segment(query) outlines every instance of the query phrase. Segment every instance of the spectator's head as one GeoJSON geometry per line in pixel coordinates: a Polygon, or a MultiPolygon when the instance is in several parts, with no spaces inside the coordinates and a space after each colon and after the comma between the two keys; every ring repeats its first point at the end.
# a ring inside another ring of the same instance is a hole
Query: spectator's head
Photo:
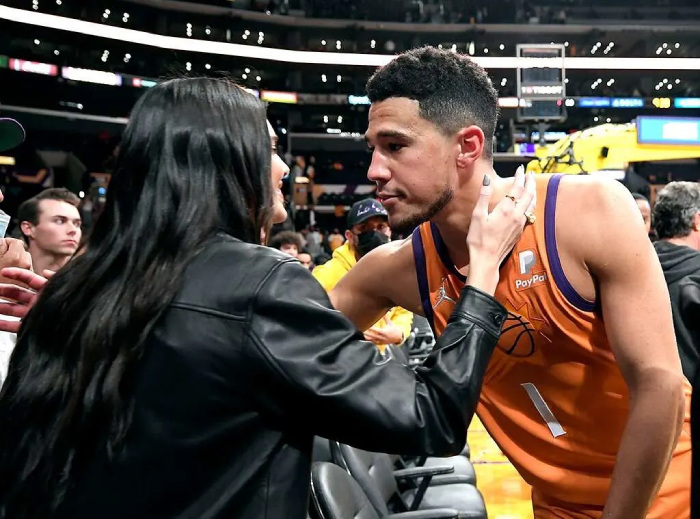
{"type": "Polygon", "coordinates": [[[23,237],[33,254],[38,251],[55,256],[72,256],[76,251],[81,240],[82,234],[81,227],[82,223],[79,209],[80,199],[75,194],[64,188],[49,188],[22,203],[18,209],[17,217],[20,223],[20,229],[23,237]]]}
{"type": "Polygon", "coordinates": [[[651,207],[648,199],[644,196],[638,193],[633,193],[633,198],[634,198],[642,216],[645,226],[648,235],[651,231],[651,207]]]}
{"type": "Polygon", "coordinates": [[[391,230],[388,223],[388,215],[386,210],[381,203],[374,199],[369,198],[357,202],[352,206],[347,218],[348,228],[345,234],[345,238],[349,242],[359,258],[365,255],[375,248],[391,240],[391,230]]]}
{"type": "Polygon", "coordinates": [[[311,271],[314,267],[313,259],[311,255],[307,250],[302,248],[298,253],[297,258],[304,267],[311,271]]]}
{"type": "Polygon", "coordinates": [[[367,177],[378,185],[377,195],[386,203],[391,227],[398,232],[409,230],[436,215],[453,199],[455,191],[471,177],[477,164],[484,171],[492,167],[492,145],[499,111],[497,93],[485,70],[468,57],[450,51],[424,47],[403,53],[378,70],[368,81],[366,89],[371,103],[366,137],[373,154],[367,177]]]}
{"type": "Polygon", "coordinates": [[[300,235],[293,231],[281,231],[276,234],[270,239],[269,246],[277,249],[293,257],[298,257],[299,252],[302,248],[302,240],[300,235]]]}
{"type": "Polygon", "coordinates": [[[653,225],[659,239],[682,239],[691,246],[700,251],[700,184],[695,182],[671,182],[658,192],[655,202],[653,213],[653,225]]]}
{"type": "MultiPolygon", "coordinates": [[[[0,152],[7,151],[21,144],[25,138],[25,132],[20,123],[13,119],[7,118],[0,118],[0,152]]],[[[0,191],[0,202],[2,202],[4,198],[2,191],[0,191]]]]}

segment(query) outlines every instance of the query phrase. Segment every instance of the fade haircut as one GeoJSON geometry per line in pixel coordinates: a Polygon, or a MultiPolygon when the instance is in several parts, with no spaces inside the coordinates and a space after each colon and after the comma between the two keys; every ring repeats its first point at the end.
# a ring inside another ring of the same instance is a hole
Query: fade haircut
{"type": "Polygon", "coordinates": [[[369,100],[373,103],[392,98],[404,97],[418,101],[420,117],[434,124],[446,135],[451,135],[466,126],[475,125],[481,128],[485,137],[483,157],[492,160],[492,144],[499,113],[498,104],[498,94],[485,70],[468,57],[457,53],[432,47],[421,47],[401,54],[389,63],[375,72],[366,84],[366,90],[369,100]]]}
{"type": "Polygon", "coordinates": [[[687,182],[677,181],[668,184],[658,192],[653,211],[652,217],[653,225],[659,239],[679,238],[689,235],[692,230],[695,216],[700,210],[700,185],[696,182],[687,182]]]}

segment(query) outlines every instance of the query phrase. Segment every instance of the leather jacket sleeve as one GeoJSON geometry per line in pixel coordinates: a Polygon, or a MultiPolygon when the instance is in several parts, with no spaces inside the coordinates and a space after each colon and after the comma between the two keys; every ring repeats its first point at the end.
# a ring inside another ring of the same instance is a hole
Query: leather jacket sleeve
{"type": "Polygon", "coordinates": [[[277,266],[260,287],[250,310],[249,345],[263,367],[257,366],[256,387],[253,393],[264,413],[290,427],[373,451],[431,455],[448,455],[460,452],[466,440],[466,432],[478,402],[483,377],[507,311],[490,296],[471,287],[465,288],[447,326],[428,359],[414,370],[392,358],[382,357],[374,345],[366,341],[349,320],[333,308],[323,288],[298,264],[284,262],[277,266]]]}

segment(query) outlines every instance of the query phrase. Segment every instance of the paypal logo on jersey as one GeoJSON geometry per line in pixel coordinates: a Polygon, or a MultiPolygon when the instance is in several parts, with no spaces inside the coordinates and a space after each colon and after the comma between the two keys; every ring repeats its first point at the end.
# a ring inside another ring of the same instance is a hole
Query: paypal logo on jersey
{"type": "Polygon", "coordinates": [[[545,271],[532,272],[537,263],[537,256],[533,250],[524,250],[519,252],[518,256],[519,270],[520,275],[527,276],[529,277],[525,279],[515,279],[515,288],[519,291],[529,289],[544,283],[548,280],[545,271]]]}
{"type": "Polygon", "coordinates": [[[542,283],[546,282],[546,275],[543,271],[542,273],[538,273],[534,274],[531,278],[524,280],[516,280],[515,283],[516,290],[531,288],[542,283]]]}
{"type": "Polygon", "coordinates": [[[520,274],[525,275],[529,275],[536,263],[536,258],[534,252],[530,250],[520,251],[519,256],[520,274]]]}

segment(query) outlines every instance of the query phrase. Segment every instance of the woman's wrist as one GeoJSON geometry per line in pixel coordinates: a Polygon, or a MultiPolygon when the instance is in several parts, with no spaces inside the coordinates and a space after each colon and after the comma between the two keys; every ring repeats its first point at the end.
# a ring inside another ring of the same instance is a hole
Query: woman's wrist
{"type": "Polygon", "coordinates": [[[477,264],[470,262],[469,273],[467,280],[466,285],[474,287],[490,295],[494,295],[500,278],[498,266],[495,260],[491,265],[485,265],[480,262],[477,264]]]}

